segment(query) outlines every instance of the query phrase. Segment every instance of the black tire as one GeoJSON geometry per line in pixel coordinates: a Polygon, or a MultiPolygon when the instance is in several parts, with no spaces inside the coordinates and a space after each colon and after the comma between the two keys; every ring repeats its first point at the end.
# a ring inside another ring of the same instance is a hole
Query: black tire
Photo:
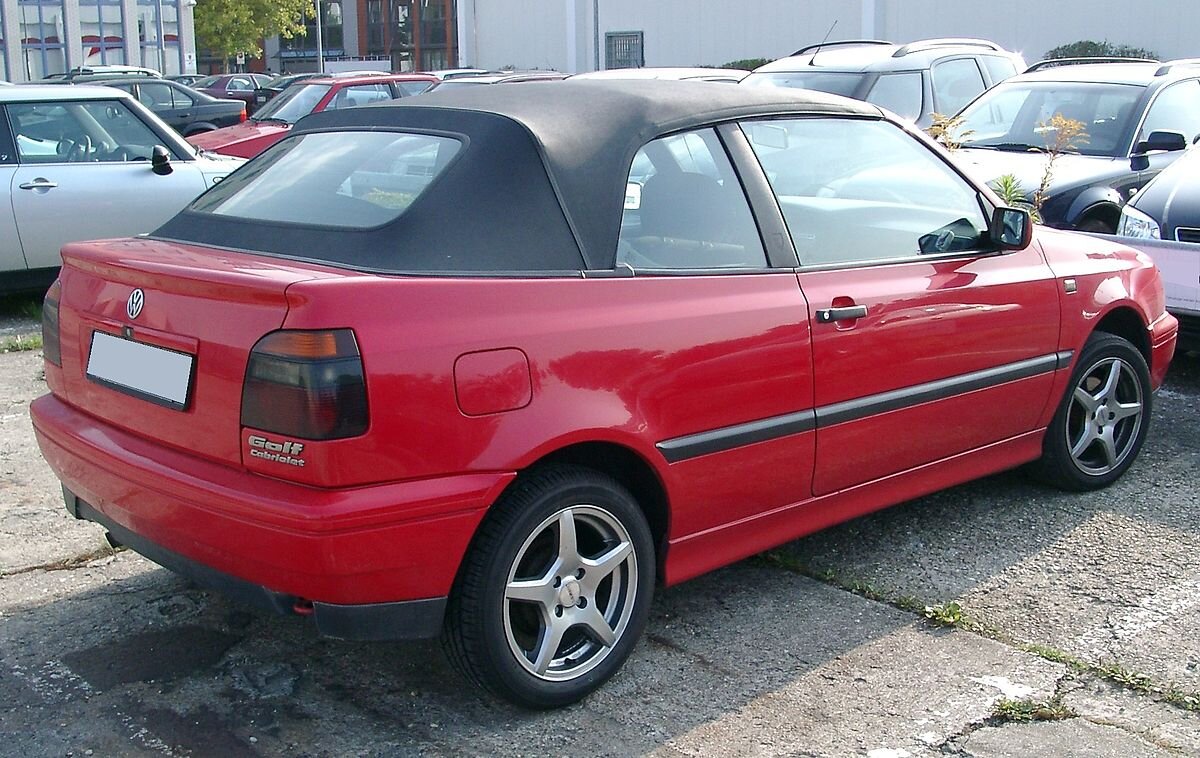
{"type": "Polygon", "coordinates": [[[654,588],[655,554],[648,523],[633,497],[611,477],[581,466],[550,466],[525,474],[493,507],[480,528],[463,563],[448,606],[442,641],[450,661],[469,679],[499,697],[530,709],[558,708],[580,700],[608,680],[624,663],[645,627],[654,588]]]}
{"type": "Polygon", "coordinates": [[[1035,473],[1046,482],[1066,490],[1087,491],[1105,487],[1118,479],[1136,459],[1149,428],[1152,400],[1149,370],[1143,356],[1127,339],[1098,331],[1090,337],[1081,351],[1067,388],[1044,438],[1042,458],[1035,465],[1035,473]]]}
{"type": "Polygon", "coordinates": [[[1076,231],[1108,234],[1115,234],[1116,230],[1115,225],[1097,217],[1090,217],[1079,222],[1076,226],[1076,231]]]}

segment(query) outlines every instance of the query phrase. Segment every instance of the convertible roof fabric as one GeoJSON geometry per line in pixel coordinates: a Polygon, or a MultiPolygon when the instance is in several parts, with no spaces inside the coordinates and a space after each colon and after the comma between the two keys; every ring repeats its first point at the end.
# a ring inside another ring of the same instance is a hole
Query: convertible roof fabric
{"type": "Polygon", "coordinates": [[[471,273],[561,272],[613,268],[629,168],[636,150],[659,136],[690,128],[744,118],[798,114],[882,118],[880,110],[868,104],[810,91],[701,82],[592,80],[501,84],[429,93],[370,106],[320,112],[300,120],[292,134],[336,130],[405,130],[465,136],[465,147],[450,167],[394,222],[370,231],[265,223],[185,210],[154,233],[155,237],[304,258],[314,259],[352,267],[396,272],[471,273]]]}

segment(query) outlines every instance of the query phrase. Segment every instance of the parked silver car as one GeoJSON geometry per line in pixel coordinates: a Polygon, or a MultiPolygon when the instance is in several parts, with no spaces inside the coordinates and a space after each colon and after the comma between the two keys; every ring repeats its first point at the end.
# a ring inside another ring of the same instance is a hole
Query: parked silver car
{"type": "Polygon", "coordinates": [[[209,186],[241,164],[243,160],[199,152],[129,94],[109,87],[25,85],[0,88],[0,189],[8,196],[0,201],[0,292],[35,290],[50,285],[60,265],[59,249],[69,241],[133,235],[154,230],[209,186]]]}

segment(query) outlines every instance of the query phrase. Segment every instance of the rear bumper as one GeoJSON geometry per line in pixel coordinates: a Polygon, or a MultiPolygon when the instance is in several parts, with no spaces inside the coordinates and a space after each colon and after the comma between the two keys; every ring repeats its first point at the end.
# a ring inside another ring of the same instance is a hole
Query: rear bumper
{"type": "Polygon", "coordinates": [[[311,615],[320,634],[341,639],[362,640],[421,639],[436,636],[441,630],[447,597],[408,601],[353,605],[342,605],[305,600],[297,596],[281,593],[219,571],[164,548],[130,531],[98,511],[64,487],[64,498],[68,511],[77,518],[98,523],[106,528],[114,540],[162,566],[203,586],[218,591],[236,601],[282,615],[294,614],[311,615]]]}
{"type": "Polygon", "coordinates": [[[331,491],[275,480],[151,443],[97,420],[48,395],[33,401],[30,414],[42,453],[69,492],[68,503],[80,516],[103,524],[119,540],[161,564],[262,607],[306,613],[309,602],[323,632],[338,637],[373,639],[419,636],[435,631],[462,558],[486,510],[515,475],[511,473],[472,474],[331,491]],[[372,629],[374,618],[412,621],[415,635],[404,628],[372,629]]]}

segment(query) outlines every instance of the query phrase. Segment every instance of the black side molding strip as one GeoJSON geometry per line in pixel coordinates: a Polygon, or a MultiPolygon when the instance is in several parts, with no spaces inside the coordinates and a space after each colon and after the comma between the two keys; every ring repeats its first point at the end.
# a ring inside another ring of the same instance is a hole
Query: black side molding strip
{"type": "Polygon", "coordinates": [[[809,410],[796,412],[685,436],[659,442],[656,446],[669,463],[808,431],[957,395],[1066,368],[1070,365],[1075,351],[1063,351],[993,368],[809,410]]]}
{"type": "Polygon", "coordinates": [[[949,397],[1053,371],[1059,367],[1059,355],[1052,354],[967,374],[825,406],[816,409],[818,427],[834,425],[931,401],[945,399],[949,397]]]}
{"type": "Polygon", "coordinates": [[[813,410],[802,411],[681,437],[661,442],[656,445],[668,462],[672,463],[690,458],[815,429],[816,415],[813,410]]]}

